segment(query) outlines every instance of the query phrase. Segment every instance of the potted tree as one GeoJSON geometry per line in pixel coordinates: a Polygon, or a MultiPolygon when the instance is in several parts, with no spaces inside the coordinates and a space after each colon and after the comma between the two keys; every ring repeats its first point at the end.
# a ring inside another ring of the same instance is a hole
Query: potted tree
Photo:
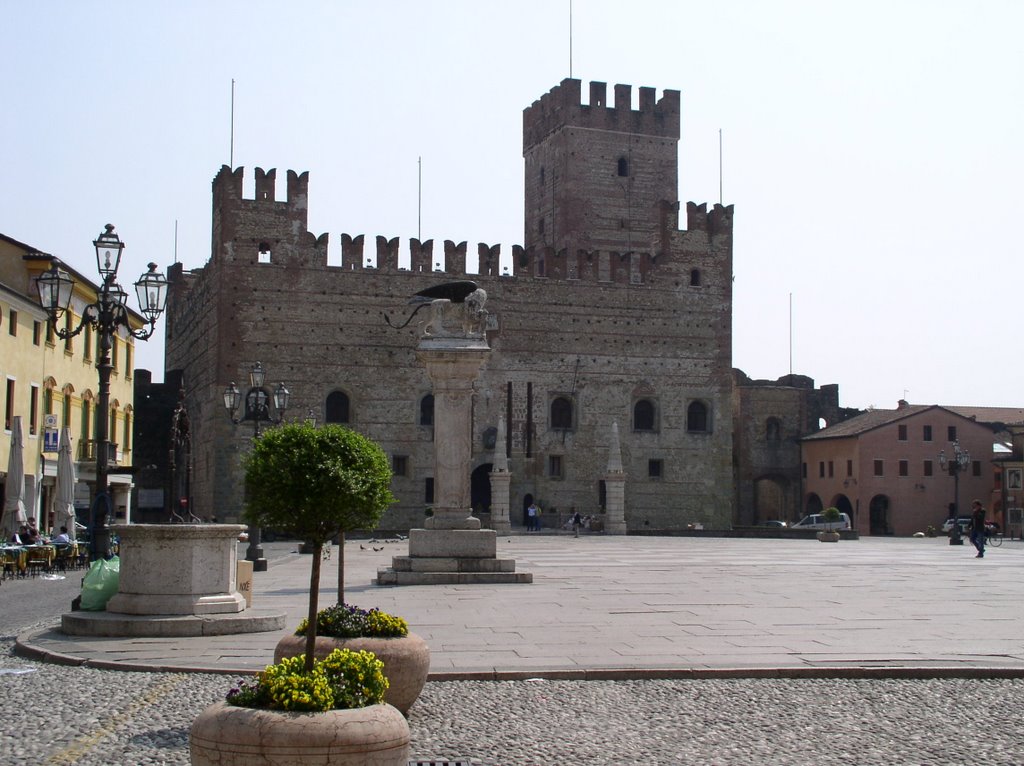
{"type": "Polygon", "coordinates": [[[827,508],[822,511],[822,515],[826,523],[826,529],[818,532],[817,536],[820,542],[838,542],[840,538],[839,532],[833,529],[834,525],[841,519],[841,513],[836,507],[832,506],[827,508]]]}
{"type": "Polygon", "coordinates": [[[339,649],[316,662],[315,651],[320,571],[323,546],[345,529],[374,527],[393,497],[389,488],[391,473],[386,456],[379,446],[361,435],[342,426],[295,423],[267,430],[257,439],[245,462],[247,495],[246,520],[253,525],[271,526],[309,542],[313,547],[306,637],[303,654],[267,667],[252,683],[244,683],[229,692],[226,700],[208,707],[194,722],[189,736],[192,764],[237,764],[364,763],[406,765],[409,752],[409,730],[403,714],[383,700],[388,686],[382,663],[370,652],[339,649]]]}

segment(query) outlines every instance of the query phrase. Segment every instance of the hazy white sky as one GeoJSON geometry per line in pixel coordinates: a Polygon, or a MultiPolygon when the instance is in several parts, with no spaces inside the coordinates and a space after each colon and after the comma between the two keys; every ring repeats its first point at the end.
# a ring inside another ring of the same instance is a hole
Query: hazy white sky
{"type": "MultiPolygon", "coordinates": [[[[1024,4],[1015,0],[756,1],[574,0],[571,76],[614,83],[682,91],[679,199],[719,201],[719,129],[724,137],[724,202],[735,205],[734,364],[755,378],[774,378],[790,372],[790,294],[792,298],[792,371],[838,385],[844,406],[893,408],[898,400],[956,405],[1021,406],[1024,402],[1017,294],[1024,274],[1018,229],[1024,176],[1024,4]]],[[[164,269],[177,257],[188,268],[204,265],[210,253],[210,181],[230,154],[231,79],[235,80],[234,166],[244,166],[250,194],[254,167],[278,168],[281,195],[285,170],[310,171],[310,231],[330,234],[333,253],[340,253],[340,233],[397,236],[417,236],[417,162],[423,167],[422,237],[510,246],[523,241],[522,109],[570,74],[569,0],[336,2],[0,0],[0,95],[4,107],[0,127],[0,231],[96,274],[91,241],[111,221],[127,244],[120,281],[128,285],[154,260],[164,269]]],[[[162,342],[141,343],[137,362],[162,377],[162,342]]]]}

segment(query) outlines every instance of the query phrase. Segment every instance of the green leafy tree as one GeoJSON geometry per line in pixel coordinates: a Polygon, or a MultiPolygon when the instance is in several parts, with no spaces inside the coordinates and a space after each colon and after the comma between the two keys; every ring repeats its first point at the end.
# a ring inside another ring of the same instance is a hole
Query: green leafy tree
{"type": "Polygon", "coordinates": [[[833,531],[835,524],[840,521],[841,513],[836,507],[832,506],[827,508],[822,511],[822,515],[828,525],[828,531],[833,531]]]}
{"type": "Polygon", "coordinates": [[[245,520],[255,526],[277,528],[306,542],[313,547],[308,618],[311,629],[307,631],[305,662],[307,670],[313,670],[320,574],[323,546],[348,530],[374,528],[385,509],[396,500],[390,491],[391,472],[386,455],[375,442],[343,426],[330,424],[319,427],[304,423],[292,423],[265,431],[254,443],[253,451],[244,460],[247,497],[245,520]]]}

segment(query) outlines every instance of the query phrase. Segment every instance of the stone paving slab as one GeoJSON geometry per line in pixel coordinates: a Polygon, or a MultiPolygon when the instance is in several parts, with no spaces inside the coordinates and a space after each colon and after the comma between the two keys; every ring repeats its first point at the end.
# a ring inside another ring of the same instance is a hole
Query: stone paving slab
{"type": "MultiPolygon", "coordinates": [[[[371,584],[378,568],[405,552],[407,543],[350,541],[345,546],[346,601],[364,607],[376,606],[405,617],[432,648],[432,678],[569,677],[677,677],[690,673],[759,676],[765,674],[895,674],[1024,676],[1024,543],[1008,541],[978,561],[968,547],[950,547],[945,539],[864,538],[827,546],[812,540],[572,536],[540,535],[498,537],[499,555],[515,558],[517,570],[534,574],[533,584],[382,587],[371,584]]],[[[310,556],[285,552],[254,580],[254,607],[287,613],[287,630],[243,635],[156,639],[70,637],[52,629],[19,637],[19,651],[77,664],[128,669],[171,668],[230,673],[252,672],[271,662],[275,645],[306,613],[310,556]]],[[[335,602],[337,583],[336,557],[323,565],[320,606],[335,602]]]]}

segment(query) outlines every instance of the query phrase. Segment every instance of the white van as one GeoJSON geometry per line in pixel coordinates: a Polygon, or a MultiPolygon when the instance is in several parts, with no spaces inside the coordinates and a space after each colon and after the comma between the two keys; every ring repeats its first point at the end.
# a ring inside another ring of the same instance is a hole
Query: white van
{"type": "Polygon", "coordinates": [[[828,530],[838,531],[843,530],[847,530],[851,528],[851,522],[847,513],[840,513],[839,519],[833,522],[828,522],[822,514],[813,514],[805,517],[790,527],[795,529],[828,530]]]}

